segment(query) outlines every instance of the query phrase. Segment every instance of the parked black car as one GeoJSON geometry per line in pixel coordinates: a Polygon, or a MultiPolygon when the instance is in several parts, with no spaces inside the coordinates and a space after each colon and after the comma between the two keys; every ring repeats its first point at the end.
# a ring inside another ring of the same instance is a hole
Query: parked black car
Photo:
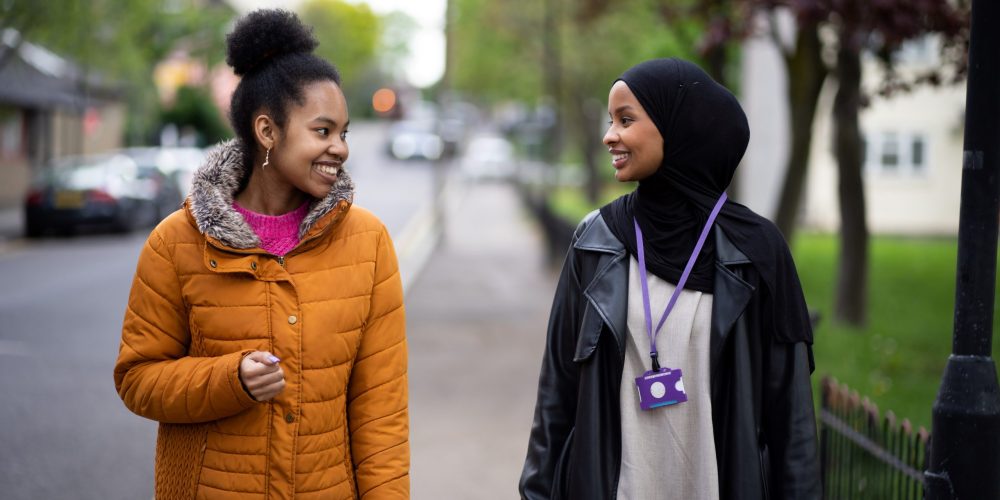
{"type": "Polygon", "coordinates": [[[195,170],[202,164],[205,158],[207,151],[201,148],[193,147],[169,147],[158,146],[154,147],[133,147],[120,150],[120,152],[134,159],[140,167],[156,167],[176,184],[183,198],[187,196],[195,170]]]}
{"type": "Polygon", "coordinates": [[[61,233],[73,233],[77,228],[96,226],[124,232],[143,227],[150,227],[177,208],[181,202],[181,194],[175,183],[171,181],[157,167],[141,166],[127,155],[115,154],[64,158],[43,169],[36,179],[25,200],[25,232],[28,237],[37,237],[51,230],[61,233]]]}
{"type": "Polygon", "coordinates": [[[404,120],[393,124],[389,129],[387,137],[386,150],[393,157],[400,160],[436,160],[440,158],[444,150],[444,143],[436,131],[436,125],[434,121],[428,120],[404,120]]]}

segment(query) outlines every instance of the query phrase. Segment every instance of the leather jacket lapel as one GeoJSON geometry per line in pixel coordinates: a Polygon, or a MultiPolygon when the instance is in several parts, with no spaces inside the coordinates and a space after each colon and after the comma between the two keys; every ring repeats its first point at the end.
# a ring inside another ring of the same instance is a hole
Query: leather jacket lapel
{"type": "Polygon", "coordinates": [[[710,348],[710,368],[713,375],[718,367],[718,361],[728,336],[733,329],[733,325],[742,314],[753,295],[755,288],[740,277],[738,267],[734,270],[729,267],[751,264],[750,260],[737,248],[733,245],[721,228],[716,227],[714,233],[717,256],[714,284],[710,348]]]}
{"type": "MultiPolygon", "coordinates": [[[[597,270],[585,287],[584,294],[589,303],[585,312],[575,354],[575,361],[586,359],[596,348],[601,330],[599,321],[604,323],[615,337],[620,355],[624,356],[624,338],[627,333],[628,261],[625,248],[609,230],[599,214],[574,244],[574,249],[603,253],[599,258],[597,270]]],[[[741,316],[756,289],[740,277],[740,266],[752,264],[749,258],[733,245],[722,229],[715,227],[714,234],[717,256],[710,345],[710,363],[713,374],[716,370],[721,352],[736,320],[741,316]]]]}
{"type": "Polygon", "coordinates": [[[592,222],[574,244],[575,249],[602,253],[598,260],[597,270],[584,289],[584,294],[589,303],[583,319],[575,357],[575,361],[581,361],[590,355],[597,346],[601,330],[600,322],[605,323],[615,337],[620,356],[624,357],[624,342],[626,331],[628,287],[628,262],[625,248],[610,231],[602,217],[598,213],[592,222]]]}

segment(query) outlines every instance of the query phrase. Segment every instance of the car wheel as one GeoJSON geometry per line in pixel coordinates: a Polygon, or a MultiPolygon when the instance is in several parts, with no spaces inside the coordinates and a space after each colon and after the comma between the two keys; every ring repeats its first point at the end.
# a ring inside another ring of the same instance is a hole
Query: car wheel
{"type": "Polygon", "coordinates": [[[41,237],[44,233],[45,228],[40,221],[29,219],[25,221],[25,236],[29,238],[36,238],[41,237]]]}
{"type": "Polygon", "coordinates": [[[113,223],[111,228],[113,232],[125,234],[133,231],[136,226],[136,210],[122,210],[115,219],[115,222],[113,223]]]}

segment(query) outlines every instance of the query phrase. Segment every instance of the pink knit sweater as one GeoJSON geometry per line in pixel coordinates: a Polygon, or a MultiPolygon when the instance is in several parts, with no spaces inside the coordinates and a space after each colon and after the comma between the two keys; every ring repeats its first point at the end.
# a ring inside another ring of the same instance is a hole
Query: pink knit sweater
{"type": "Polygon", "coordinates": [[[299,227],[310,209],[308,201],[295,210],[285,214],[274,216],[262,214],[248,210],[234,202],[232,207],[240,213],[261,241],[261,248],[276,256],[283,256],[297,245],[299,241],[299,227]]]}

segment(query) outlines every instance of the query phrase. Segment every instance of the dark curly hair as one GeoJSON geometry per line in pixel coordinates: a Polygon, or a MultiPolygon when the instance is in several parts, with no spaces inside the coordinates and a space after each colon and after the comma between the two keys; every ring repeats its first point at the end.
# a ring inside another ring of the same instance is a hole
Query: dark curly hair
{"type": "Polygon", "coordinates": [[[232,32],[227,35],[227,62],[241,79],[231,99],[230,122],[244,149],[244,168],[246,172],[241,181],[240,191],[245,187],[252,172],[255,140],[253,121],[257,113],[266,112],[279,127],[285,127],[289,103],[303,104],[303,88],[312,82],[328,80],[340,85],[340,74],[332,64],[311,53],[319,44],[312,35],[312,30],[304,25],[294,13],[279,9],[259,9],[238,19],[232,32]]]}

